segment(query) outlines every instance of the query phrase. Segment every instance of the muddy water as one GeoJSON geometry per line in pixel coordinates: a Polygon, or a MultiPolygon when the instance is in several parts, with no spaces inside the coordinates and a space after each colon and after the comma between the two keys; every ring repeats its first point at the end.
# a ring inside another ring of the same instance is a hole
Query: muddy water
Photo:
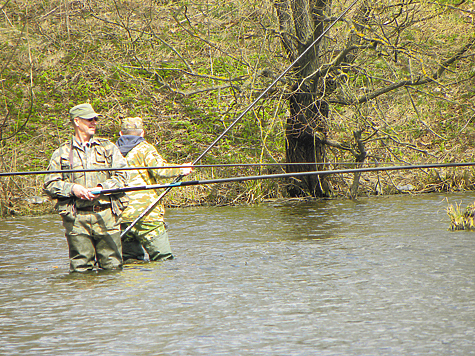
{"type": "Polygon", "coordinates": [[[264,204],[256,207],[204,208],[167,211],[171,243],[176,257],[173,261],[126,267],[122,272],[82,275],[68,274],[67,246],[58,216],[22,218],[0,221],[0,355],[7,355],[394,355],[475,355],[475,232],[447,232],[449,224],[445,211],[448,202],[466,205],[475,200],[475,193],[446,195],[401,196],[342,201],[264,204]]]}

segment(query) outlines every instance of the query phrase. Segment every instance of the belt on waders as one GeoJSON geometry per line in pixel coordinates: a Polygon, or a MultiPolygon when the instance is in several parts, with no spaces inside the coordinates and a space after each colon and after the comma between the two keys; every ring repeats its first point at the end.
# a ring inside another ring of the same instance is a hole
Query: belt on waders
{"type": "Polygon", "coordinates": [[[107,209],[111,208],[111,204],[97,204],[99,205],[95,205],[78,208],[77,209],[78,212],[93,212],[95,213],[103,211],[107,209]]]}

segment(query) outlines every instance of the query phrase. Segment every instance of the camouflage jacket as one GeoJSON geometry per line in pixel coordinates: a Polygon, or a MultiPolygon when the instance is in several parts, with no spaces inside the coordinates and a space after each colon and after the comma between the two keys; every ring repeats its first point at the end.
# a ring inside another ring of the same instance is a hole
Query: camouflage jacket
{"type": "MultiPolygon", "coordinates": [[[[49,196],[57,200],[56,208],[60,215],[64,216],[70,214],[74,216],[77,208],[83,208],[91,205],[111,203],[114,214],[120,215],[128,203],[128,197],[123,193],[101,196],[93,201],[84,200],[76,198],[72,191],[72,186],[76,183],[90,189],[99,185],[105,189],[122,188],[127,185],[128,175],[127,171],[94,171],[92,172],[53,173],[46,175],[43,190],[49,196]]],[[[50,171],[68,170],[93,169],[105,167],[110,168],[122,168],[128,166],[126,161],[116,146],[108,140],[100,138],[93,138],[88,142],[89,147],[85,147],[73,137],[70,141],[63,144],[53,153],[48,167],[50,171]]]]}
{"type": "MultiPolygon", "coordinates": [[[[168,164],[157,151],[154,146],[143,140],[127,153],[126,158],[127,162],[130,167],[152,167],[167,166],[168,164]]],[[[144,190],[128,192],[131,201],[129,205],[122,215],[124,222],[132,222],[151,204],[157,200],[162,190],[144,190]]],[[[164,183],[162,179],[177,176],[181,173],[180,168],[169,168],[171,169],[141,170],[133,170],[129,171],[130,176],[129,185],[133,186],[150,185],[164,183]]],[[[165,210],[162,204],[160,204],[142,219],[145,221],[163,221],[165,210]]]]}

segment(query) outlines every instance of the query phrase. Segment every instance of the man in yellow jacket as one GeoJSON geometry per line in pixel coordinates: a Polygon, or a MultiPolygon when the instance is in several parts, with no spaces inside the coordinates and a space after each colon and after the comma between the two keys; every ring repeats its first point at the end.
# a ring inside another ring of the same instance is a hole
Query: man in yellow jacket
{"type": "MultiPolygon", "coordinates": [[[[145,256],[142,247],[146,250],[151,261],[156,261],[173,258],[164,220],[165,209],[160,203],[152,212],[137,222],[127,234],[122,237],[122,254],[124,261],[131,260],[143,260],[145,256]]],[[[120,137],[116,144],[125,158],[129,167],[158,167],[170,165],[161,156],[154,147],[144,139],[144,128],[142,119],[138,117],[130,117],[122,120],[120,137]]],[[[129,171],[129,186],[136,186],[160,184],[161,179],[182,175],[187,175],[191,173],[191,167],[165,169],[133,170],[129,171]]],[[[121,228],[123,232],[151,203],[157,200],[161,191],[149,190],[129,192],[130,204],[123,213],[121,228]]]]}

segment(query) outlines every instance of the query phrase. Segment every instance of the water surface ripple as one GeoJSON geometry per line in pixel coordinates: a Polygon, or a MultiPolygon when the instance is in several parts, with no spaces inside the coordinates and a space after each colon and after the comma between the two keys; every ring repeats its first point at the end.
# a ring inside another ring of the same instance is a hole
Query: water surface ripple
{"type": "Polygon", "coordinates": [[[475,200],[475,193],[461,194],[383,197],[299,203],[274,203],[251,207],[206,208],[169,210],[166,217],[175,260],[127,267],[121,272],[80,275],[68,275],[67,245],[59,218],[55,216],[9,219],[0,223],[0,355],[11,355],[310,355],[475,355],[475,232],[448,232],[449,222],[445,212],[448,203],[469,204],[475,200]]]}

